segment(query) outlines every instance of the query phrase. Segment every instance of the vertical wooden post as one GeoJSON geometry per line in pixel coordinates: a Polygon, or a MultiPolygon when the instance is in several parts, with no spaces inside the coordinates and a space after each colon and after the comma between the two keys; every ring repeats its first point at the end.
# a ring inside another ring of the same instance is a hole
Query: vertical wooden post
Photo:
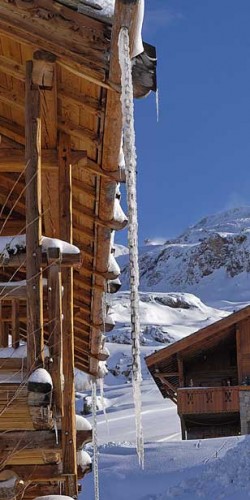
{"type": "Polygon", "coordinates": [[[1,317],[0,324],[0,348],[3,348],[8,347],[8,334],[9,332],[8,323],[4,322],[2,317],[3,313],[3,303],[4,302],[0,301],[0,319],[1,317]]]}
{"type": "Polygon", "coordinates": [[[179,355],[177,355],[178,370],[179,378],[179,387],[184,387],[184,376],[183,361],[182,357],[179,355]]]}
{"type": "Polygon", "coordinates": [[[40,106],[40,99],[39,86],[33,82],[33,61],[27,61],[26,66],[25,99],[25,154],[26,168],[25,172],[26,192],[26,244],[27,266],[26,276],[27,278],[27,358],[28,370],[31,370],[38,366],[43,366],[44,360],[43,316],[42,297],[43,299],[42,274],[41,219],[41,129],[40,106]]]}
{"type": "MultiPolygon", "coordinates": [[[[38,50],[34,53],[35,65],[35,71],[34,80],[39,85],[40,91],[42,129],[41,133],[42,149],[57,149],[57,90],[56,67],[56,56],[49,52],[42,50],[38,50]]],[[[42,171],[42,194],[43,220],[46,236],[53,237],[59,237],[59,210],[57,197],[58,179],[58,173],[53,171],[42,171]]]]}
{"type": "Polygon", "coordinates": [[[239,323],[235,325],[236,333],[235,331],[236,337],[236,345],[237,357],[237,361],[238,381],[238,385],[241,385],[243,381],[242,364],[242,358],[241,339],[241,331],[240,329],[241,323],[239,323]]]}
{"type": "Polygon", "coordinates": [[[62,391],[63,393],[62,382],[63,375],[62,366],[62,289],[60,263],[60,249],[48,249],[48,261],[50,266],[48,273],[48,312],[49,322],[48,326],[49,336],[49,345],[50,355],[53,359],[53,363],[50,370],[53,382],[53,398],[56,409],[62,415],[63,404],[62,399],[63,399],[62,391]],[[55,257],[58,260],[54,260],[55,257]]]}
{"type": "Polygon", "coordinates": [[[20,340],[19,329],[20,325],[19,324],[19,300],[13,300],[12,303],[12,347],[16,348],[15,349],[19,347],[20,340]]]}
{"type": "MultiPolygon", "coordinates": [[[[77,474],[76,451],[75,403],[74,374],[74,341],[73,318],[73,268],[66,268],[62,270],[62,283],[64,288],[63,299],[63,360],[64,386],[64,406],[65,410],[62,420],[62,439],[64,472],[67,476],[65,493],[70,496],[77,497],[77,474]]],[[[61,239],[66,241],[72,243],[72,179],[70,159],[70,137],[62,133],[59,137],[59,151],[58,155],[59,165],[59,194],[61,239]]]]}

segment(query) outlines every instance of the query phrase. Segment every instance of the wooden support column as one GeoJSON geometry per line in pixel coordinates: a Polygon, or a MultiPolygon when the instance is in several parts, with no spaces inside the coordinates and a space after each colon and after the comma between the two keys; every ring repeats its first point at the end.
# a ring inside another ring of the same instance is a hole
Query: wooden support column
{"type": "MultiPolygon", "coordinates": [[[[63,311],[63,362],[64,384],[64,406],[65,410],[62,420],[62,436],[63,458],[63,471],[66,476],[65,494],[71,496],[77,496],[77,474],[76,451],[75,403],[74,374],[74,340],[73,317],[73,268],[62,269],[62,282],[64,289],[62,305],[63,311]]],[[[60,238],[72,244],[72,178],[70,158],[70,137],[63,133],[60,133],[59,140],[59,195],[60,217],[60,238]]]]}
{"type": "Polygon", "coordinates": [[[4,322],[3,319],[3,303],[4,302],[0,301],[0,319],[1,317],[0,324],[0,348],[3,348],[8,347],[8,339],[9,325],[4,322]]]}
{"type": "Polygon", "coordinates": [[[177,355],[178,371],[179,383],[179,387],[184,387],[184,376],[183,361],[182,357],[179,355],[177,355]]]}
{"type": "Polygon", "coordinates": [[[20,308],[19,305],[20,305],[19,300],[13,300],[12,303],[12,347],[16,348],[15,349],[19,347],[20,341],[19,326],[20,328],[19,321],[20,308]]]}
{"type": "Polygon", "coordinates": [[[26,233],[27,269],[26,273],[27,281],[27,348],[28,370],[31,370],[39,366],[43,366],[44,360],[43,316],[42,273],[41,223],[41,128],[40,105],[40,95],[39,86],[33,82],[33,69],[34,65],[33,61],[27,61],[26,66],[25,99],[25,133],[26,137],[25,148],[25,154],[26,168],[25,172],[26,192],[26,222],[27,226],[26,233]]]}
{"type": "MultiPolygon", "coordinates": [[[[41,135],[42,147],[44,151],[49,150],[55,150],[57,147],[57,92],[56,69],[56,56],[50,52],[39,50],[34,53],[35,65],[35,80],[40,89],[41,109],[41,118],[42,126],[41,135]]],[[[43,216],[46,236],[51,237],[59,237],[59,210],[57,201],[58,171],[47,169],[44,171],[42,161],[42,194],[43,216]]]]}
{"type": "Polygon", "coordinates": [[[48,250],[48,261],[49,265],[48,278],[48,314],[49,320],[48,324],[49,338],[49,347],[50,355],[53,360],[50,370],[53,382],[53,401],[56,408],[56,413],[62,414],[63,405],[62,401],[63,395],[62,378],[63,380],[62,361],[62,288],[60,262],[60,250],[52,248],[48,250]]]}

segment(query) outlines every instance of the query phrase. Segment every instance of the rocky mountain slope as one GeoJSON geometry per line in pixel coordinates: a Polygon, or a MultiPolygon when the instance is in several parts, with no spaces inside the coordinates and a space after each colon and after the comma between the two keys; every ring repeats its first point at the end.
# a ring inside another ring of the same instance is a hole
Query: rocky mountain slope
{"type": "MultiPolygon", "coordinates": [[[[195,294],[204,301],[214,305],[218,300],[235,301],[250,301],[250,206],[230,210],[204,218],[194,225],[190,227],[181,235],[160,245],[149,244],[140,249],[140,256],[139,261],[141,290],[145,292],[186,292],[195,294]]],[[[126,255],[122,255],[120,263],[122,270],[122,281],[124,290],[128,289],[128,270],[126,255]]]]}

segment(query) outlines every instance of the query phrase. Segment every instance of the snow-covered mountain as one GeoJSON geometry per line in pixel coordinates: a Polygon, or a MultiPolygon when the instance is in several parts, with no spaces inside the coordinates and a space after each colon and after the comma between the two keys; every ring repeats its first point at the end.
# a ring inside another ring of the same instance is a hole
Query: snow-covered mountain
{"type": "MultiPolygon", "coordinates": [[[[140,249],[140,258],[139,256],[141,290],[145,292],[186,292],[195,294],[204,301],[213,304],[218,300],[237,301],[250,301],[250,206],[230,210],[204,218],[177,237],[167,241],[161,245],[152,245],[148,244],[140,249]]],[[[128,267],[123,257],[121,262],[122,270],[122,281],[124,290],[128,289],[128,267]]]]}

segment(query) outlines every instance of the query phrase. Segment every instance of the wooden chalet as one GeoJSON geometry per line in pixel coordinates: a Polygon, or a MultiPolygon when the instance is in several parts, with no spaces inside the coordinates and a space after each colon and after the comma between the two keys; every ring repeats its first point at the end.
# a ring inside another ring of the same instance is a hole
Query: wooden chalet
{"type": "Polygon", "coordinates": [[[169,398],[176,404],[181,423],[182,439],[207,438],[250,433],[250,306],[242,309],[151,355],[146,358],[147,366],[164,398],[169,398]]]}
{"type": "MultiPolygon", "coordinates": [[[[132,49],[134,41],[140,0],[116,0],[113,18],[104,17],[96,2],[85,2],[81,0],[0,0],[0,271],[0,499],[31,500],[42,495],[62,494],[78,498],[78,479],[91,469],[88,463],[77,466],[77,456],[85,443],[91,440],[91,430],[82,424],[78,427],[75,415],[74,366],[96,377],[99,371],[99,362],[108,359],[104,346],[104,333],[113,327],[105,302],[105,292],[113,293],[119,289],[119,270],[113,251],[113,232],[125,228],[127,220],[120,206],[119,182],[125,182],[124,170],[119,160],[122,136],[122,124],[120,95],[121,87],[118,57],[118,35],[121,27],[128,27],[132,49]]],[[[145,43],[144,51],[133,60],[134,97],[143,97],[155,88],[155,50],[145,43]]]]}

